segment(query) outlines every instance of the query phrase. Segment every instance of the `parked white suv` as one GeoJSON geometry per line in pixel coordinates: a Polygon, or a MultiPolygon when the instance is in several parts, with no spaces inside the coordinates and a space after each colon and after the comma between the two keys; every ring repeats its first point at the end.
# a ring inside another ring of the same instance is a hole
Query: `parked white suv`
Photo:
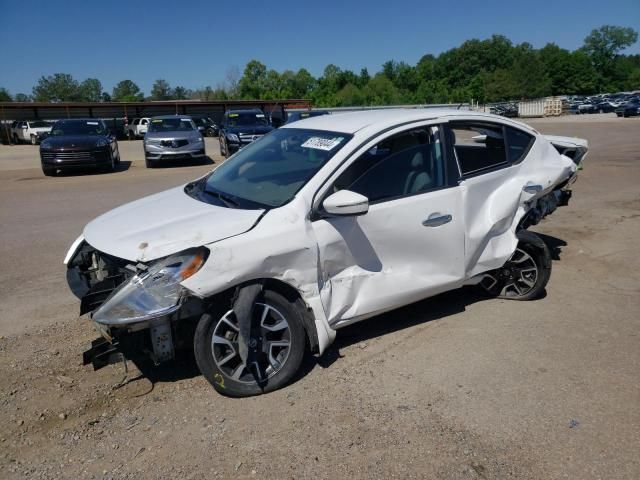
{"type": "Polygon", "coordinates": [[[39,121],[14,121],[11,126],[11,132],[13,143],[23,143],[27,142],[33,145],[39,144],[44,133],[45,134],[51,133],[52,125],[46,122],[37,120],[39,121]]]}
{"type": "Polygon", "coordinates": [[[144,137],[148,130],[148,126],[150,121],[150,117],[145,117],[141,118],[134,118],[132,122],[125,127],[125,135],[130,139],[139,138],[144,137]]]}
{"type": "Polygon", "coordinates": [[[90,222],[64,258],[70,287],[81,299],[81,313],[88,313],[103,336],[84,355],[84,362],[98,368],[119,357],[116,352],[134,359],[149,353],[156,364],[173,358],[178,345],[193,348],[199,369],[219,393],[242,397],[275,390],[291,380],[301,364],[306,349],[322,355],[341,327],[463,285],[475,284],[488,295],[524,301],[541,296],[551,272],[551,253],[541,238],[525,229],[570,200],[570,185],[587,150],[586,140],[543,136],[529,126],[495,115],[453,110],[409,110],[399,109],[321,116],[288,124],[247,145],[210,173],[190,183],[123,205],[90,222]]]}

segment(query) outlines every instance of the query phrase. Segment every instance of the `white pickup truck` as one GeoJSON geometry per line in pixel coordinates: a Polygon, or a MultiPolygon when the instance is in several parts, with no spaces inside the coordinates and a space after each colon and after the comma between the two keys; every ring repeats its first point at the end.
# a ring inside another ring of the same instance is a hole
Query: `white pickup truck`
{"type": "Polygon", "coordinates": [[[43,121],[14,121],[11,126],[11,134],[13,142],[17,144],[19,143],[28,142],[34,145],[38,144],[41,140],[42,133],[48,133],[52,130],[52,125],[43,121]]]}
{"type": "Polygon", "coordinates": [[[125,127],[125,135],[130,139],[138,138],[144,136],[148,129],[148,125],[150,120],[147,116],[142,118],[134,118],[132,122],[125,127]]]}

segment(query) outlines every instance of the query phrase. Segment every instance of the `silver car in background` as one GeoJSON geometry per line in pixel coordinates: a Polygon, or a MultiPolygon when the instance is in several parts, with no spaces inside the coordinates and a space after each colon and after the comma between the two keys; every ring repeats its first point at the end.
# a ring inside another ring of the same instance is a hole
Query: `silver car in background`
{"type": "Polygon", "coordinates": [[[182,115],[168,115],[151,118],[147,132],[144,137],[144,143],[145,161],[147,168],[153,168],[161,162],[204,158],[206,156],[204,138],[190,117],[182,115]]]}

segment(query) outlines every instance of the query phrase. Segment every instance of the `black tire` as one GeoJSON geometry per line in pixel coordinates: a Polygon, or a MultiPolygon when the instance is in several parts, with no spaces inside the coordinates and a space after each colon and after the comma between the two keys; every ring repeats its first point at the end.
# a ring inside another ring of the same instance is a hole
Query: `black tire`
{"type": "Polygon", "coordinates": [[[146,168],[155,168],[156,166],[156,165],[155,161],[145,158],[145,162],[146,168]]]}
{"type": "Polygon", "coordinates": [[[57,171],[55,167],[53,167],[42,165],[42,170],[45,176],[55,176],[57,172],[57,171]]]}
{"type": "Polygon", "coordinates": [[[31,135],[30,137],[30,141],[31,145],[37,145],[37,139],[35,135],[31,135]]]}
{"type": "Polygon", "coordinates": [[[478,285],[487,296],[513,300],[532,300],[541,296],[550,278],[552,266],[552,259],[551,254],[547,246],[541,238],[535,234],[526,230],[520,230],[517,235],[519,242],[515,252],[503,267],[486,273],[484,278],[478,285]]]}
{"type": "Polygon", "coordinates": [[[127,137],[129,141],[134,140],[135,138],[135,134],[134,136],[133,131],[128,129],[127,132],[127,137]]]}
{"type": "Polygon", "coordinates": [[[219,137],[219,143],[220,155],[226,158],[226,154],[224,149],[223,148],[221,137],[219,137]]]}
{"type": "Polygon", "coordinates": [[[13,137],[13,141],[15,145],[21,144],[20,143],[20,141],[16,133],[15,135],[14,133],[13,137]]]}
{"type": "MultiPolygon", "coordinates": [[[[277,362],[278,370],[274,369],[264,350],[260,354],[259,361],[261,373],[264,380],[258,383],[251,371],[245,367],[237,353],[237,343],[234,343],[234,330],[229,327],[230,323],[224,319],[233,319],[233,311],[217,310],[204,314],[199,321],[194,338],[194,350],[196,362],[201,373],[220,394],[232,397],[246,397],[270,392],[283,387],[292,379],[300,367],[305,353],[306,345],[306,336],[300,311],[294,304],[276,292],[266,290],[256,301],[256,319],[263,312],[257,306],[265,306],[274,310],[273,318],[284,318],[287,326],[280,330],[271,333],[261,328],[259,348],[263,347],[262,340],[272,333],[286,332],[288,344],[288,350],[284,347],[273,355],[283,363],[277,362]],[[221,329],[227,329],[226,338],[230,339],[229,345],[218,342],[214,343],[214,331],[217,339],[221,337],[221,329]],[[224,363],[216,358],[231,355],[231,359],[224,363]],[[238,380],[234,380],[230,375],[238,371],[240,375],[238,380]],[[270,367],[264,368],[263,361],[270,363],[270,367]],[[268,368],[272,368],[271,374],[268,373],[268,368]]],[[[271,347],[264,346],[269,352],[271,347]]]]}

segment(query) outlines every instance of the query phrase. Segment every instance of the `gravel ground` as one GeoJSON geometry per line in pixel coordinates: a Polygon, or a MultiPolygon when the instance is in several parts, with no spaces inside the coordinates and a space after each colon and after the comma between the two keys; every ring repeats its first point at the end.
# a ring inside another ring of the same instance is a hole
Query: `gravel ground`
{"type": "MultiPolygon", "coordinates": [[[[575,188],[573,201],[535,228],[553,248],[556,258],[545,298],[530,303],[480,299],[469,288],[451,292],[341,330],[335,344],[320,359],[308,358],[301,376],[289,387],[266,396],[235,400],[216,395],[187,356],[162,369],[128,372],[134,380],[119,388],[125,372],[120,364],[95,372],[81,365],[80,353],[96,335],[85,318],[77,318],[78,303],[66,287],[61,261],[68,246],[89,219],[121,203],[176,185],[206,172],[211,165],[145,170],[139,142],[121,142],[125,169],[113,174],[44,178],[38,168],[37,150],[30,146],[0,147],[0,253],[3,263],[0,280],[0,478],[252,478],[627,479],[640,479],[640,314],[640,260],[637,243],[640,230],[640,118],[623,119],[607,116],[587,116],[578,118],[529,120],[541,132],[589,138],[591,151],[575,188]]],[[[217,140],[207,138],[208,152],[217,153],[217,140]]]]}

